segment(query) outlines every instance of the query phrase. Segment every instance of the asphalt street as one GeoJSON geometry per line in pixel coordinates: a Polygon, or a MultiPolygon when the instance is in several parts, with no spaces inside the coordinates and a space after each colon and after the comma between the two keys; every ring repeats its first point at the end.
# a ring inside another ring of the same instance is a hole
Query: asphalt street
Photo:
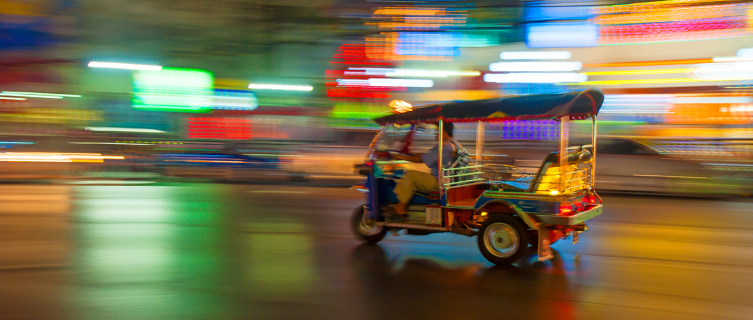
{"type": "Polygon", "coordinates": [[[555,259],[538,263],[534,251],[512,267],[494,267],[479,254],[474,238],[451,234],[389,236],[378,245],[362,245],[351,234],[348,221],[353,209],[363,202],[360,192],[341,188],[216,184],[164,184],[131,181],[132,185],[7,185],[0,188],[0,319],[551,319],[753,319],[753,201],[623,196],[604,196],[604,214],[593,220],[576,246],[565,240],[554,244],[555,259]]]}

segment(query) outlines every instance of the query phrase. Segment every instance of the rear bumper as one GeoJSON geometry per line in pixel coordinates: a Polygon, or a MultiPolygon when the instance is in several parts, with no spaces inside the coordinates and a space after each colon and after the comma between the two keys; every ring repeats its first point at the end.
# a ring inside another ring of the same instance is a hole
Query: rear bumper
{"type": "Polygon", "coordinates": [[[572,215],[548,215],[544,214],[536,216],[541,223],[548,225],[557,225],[570,226],[579,224],[584,222],[588,220],[601,214],[603,206],[601,205],[595,205],[588,210],[582,211],[572,215]]]}

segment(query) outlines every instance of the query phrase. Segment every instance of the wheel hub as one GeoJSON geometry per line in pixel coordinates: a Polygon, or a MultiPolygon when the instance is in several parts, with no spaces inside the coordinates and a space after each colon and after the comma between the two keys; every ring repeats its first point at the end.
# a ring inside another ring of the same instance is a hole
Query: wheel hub
{"type": "Polygon", "coordinates": [[[487,250],[494,255],[498,257],[505,258],[509,257],[515,254],[520,246],[520,237],[514,227],[504,223],[494,223],[489,225],[484,232],[484,243],[487,250]]]}
{"type": "Polygon", "coordinates": [[[367,220],[366,215],[368,211],[364,210],[363,215],[358,227],[358,232],[365,236],[369,236],[377,234],[383,230],[381,226],[376,225],[376,221],[372,220],[367,220]]]}

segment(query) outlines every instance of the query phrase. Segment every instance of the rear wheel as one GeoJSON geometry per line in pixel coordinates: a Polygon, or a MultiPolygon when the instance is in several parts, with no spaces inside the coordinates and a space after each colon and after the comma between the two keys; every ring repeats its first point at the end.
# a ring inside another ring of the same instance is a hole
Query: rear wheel
{"type": "Polygon", "coordinates": [[[376,221],[372,220],[367,220],[365,206],[362,205],[356,208],[353,213],[351,221],[351,225],[356,236],[360,239],[368,243],[377,243],[385,237],[387,231],[384,227],[376,225],[376,221]]]}
{"type": "Polygon", "coordinates": [[[523,256],[529,244],[529,234],[520,221],[511,215],[503,214],[498,214],[489,217],[481,226],[477,240],[478,247],[484,257],[489,261],[497,265],[502,265],[511,264],[515,262],[523,256]]]}

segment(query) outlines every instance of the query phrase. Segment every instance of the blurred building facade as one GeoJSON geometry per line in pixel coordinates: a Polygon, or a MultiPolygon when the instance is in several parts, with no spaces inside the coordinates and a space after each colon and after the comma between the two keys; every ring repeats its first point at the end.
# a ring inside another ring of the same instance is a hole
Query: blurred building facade
{"type": "Polygon", "coordinates": [[[266,139],[334,140],[333,133],[369,127],[369,119],[389,110],[388,102],[398,99],[416,105],[436,101],[481,99],[513,94],[542,93],[598,87],[608,95],[602,118],[614,124],[614,133],[655,135],[746,136],[753,110],[749,86],[753,75],[750,56],[753,8],[746,2],[716,1],[664,1],[621,4],[616,2],[515,1],[435,2],[299,1],[199,1],[145,0],[137,1],[45,0],[29,1],[1,0],[0,13],[4,38],[0,48],[0,82],[3,91],[72,94],[80,97],[9,99],[0,100],[4,134],[57,133],[80,130],[88,126],[139,128],[165,131],[182,138],[224,139],[229,135],[190,135],[190,124],[198,118],[211,120],[221,133],[234,120],[249,120],[252,134],[235,137],[266,139]],[[213,76],[215,90],[224,90],[226,95],[252,94],[258,105],[247,108],[221,108],[200,114],[132,109],[134,90],[133,71],[86,68],[89,60],[158,65],[168,68],[208,70],[213,76]],[[567,52],[567,59],[503,59],[502,52],[567,52]],[[249,83],[312,86],[312,91],[248,90],[249,83]],[[568,71],[540,69],[551,62],[566,62],[579,67],[568,71]],[[578,81],[530,80],[538,72],[554,78],[575,76],[578,81]],[[534,63],[538,71],[525,70],[526,62],[534,63]],[[508,80],[522,72],[527,80],[508,80]],[[721,76],[737,69],[733,76],[721,76]]]}

